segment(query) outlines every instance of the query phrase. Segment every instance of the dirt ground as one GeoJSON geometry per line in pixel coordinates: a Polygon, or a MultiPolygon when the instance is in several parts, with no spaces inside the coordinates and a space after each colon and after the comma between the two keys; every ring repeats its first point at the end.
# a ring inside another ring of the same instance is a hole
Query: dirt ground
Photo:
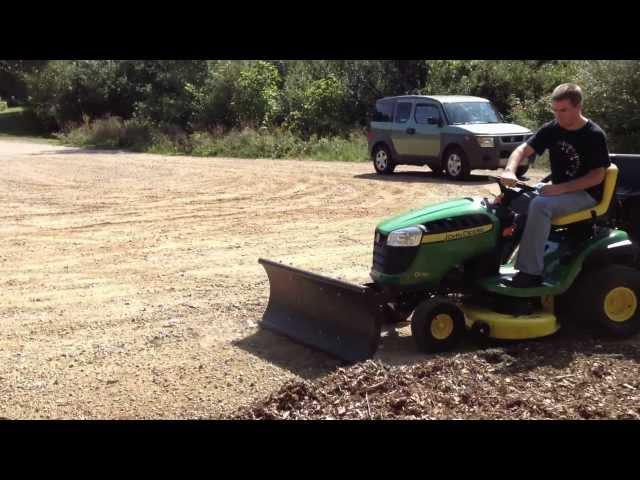
{"type": "MultiPolygon", "coordinates": [[[[427,167],[402,167],[391,177],[376,176],[370,163],[360,163],[176,157],[129,153],[92,151],[0,140],[0,418],[222,418],[268,395],[292,379],[315,380],[336,371],[335,360],[256,327],[268,300],[268,279],[257,258],[264,257],[356,283],[369,281],[373,231],[378,221],[401,211],[459,196],[487,196],[499,189],[479,171],[465,184],[433,178],[427,167]]],[[[425,357],[416,352],[407,326],[384,337],[376,359],[391,365],[411,365],[425,357]]],[[[533,171],[530,175],[536,182],[545,172],[533,171]]]]}

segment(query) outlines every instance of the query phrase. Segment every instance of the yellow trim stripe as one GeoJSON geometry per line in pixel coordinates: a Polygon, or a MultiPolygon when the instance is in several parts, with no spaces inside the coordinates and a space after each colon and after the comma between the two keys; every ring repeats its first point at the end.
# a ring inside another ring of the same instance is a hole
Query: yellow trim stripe
{"type": "Polygon", "coordinates": [[[424,234],[421,243],[423,244],[455,240],[472,237],[492,230],[494,224],[489,224],[481,226],[435,234],[424,234]]]}

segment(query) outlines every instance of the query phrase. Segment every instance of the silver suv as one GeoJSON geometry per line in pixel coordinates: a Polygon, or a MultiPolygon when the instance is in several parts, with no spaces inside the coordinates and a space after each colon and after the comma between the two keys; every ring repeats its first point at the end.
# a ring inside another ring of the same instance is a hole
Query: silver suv
{"type": "MultiPolygon", "coordinates": [[[[376,172],[380,174],[391,174],[398,164],[428,165],[436,176],[445,173],[453,179],[465,179],[473,169],[488,169],[493,170],[504,167],[512,151],[532,135],[530,130],[520,125],[505,123],[496,108],[487,99],[469,96],[411,96],[384,97],[376,102],[376,111],[370,124],[368,136],[368,147],[376,172]]],[[[517,175],[521,178],[535,160],[535,155],[530,157],[518,168],[517,175]]]]}

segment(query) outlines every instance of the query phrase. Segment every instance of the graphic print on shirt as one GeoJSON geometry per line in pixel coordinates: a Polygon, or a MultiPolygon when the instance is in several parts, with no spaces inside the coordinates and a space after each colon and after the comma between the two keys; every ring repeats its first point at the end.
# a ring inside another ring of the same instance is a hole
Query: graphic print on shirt
{"type": "Polygon", "coordinates": [[[577,173],[579,169],[581,164],[581,160],[580,156],[573,146],[567,142],[563,141],[559,141],[558,145],[560,149],[565,155],[568,161],[567,168],[565,172],[566,175],[573,178],[577,173]]]}

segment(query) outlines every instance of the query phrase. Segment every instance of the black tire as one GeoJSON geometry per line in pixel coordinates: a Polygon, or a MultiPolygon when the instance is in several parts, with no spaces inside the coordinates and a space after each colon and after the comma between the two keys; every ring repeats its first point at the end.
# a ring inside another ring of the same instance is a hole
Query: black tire
{"type": "Polygon", "coordinates": [[[391,154],[387,146],[383,144],[380,144],[375,146],[372,152],[372,159],[375,171],[379,174],[389,174],[393,173],[396,165],[393,161],[391,154]]]}
{"type": "Polygon", "coordinates": [[[470,170],[470,165],[466,153],[458,146],[448,148],[444,155],[443,162],[444,169],[448,177],[455,180],[464,180],[469,176],[470,170]]]}
{"type": "Polygon", "coordinates": [[[625,338],[640,332],[640,271],[626,265],[610,265],[597,269],[592,269],[582,273],[571,288],[564,296],[565,311],[571,309],[570,320],[573,324],[587,323],[606,335],[621,338],[625,338]]]}
{"type": "Polygon", "coordinates": [[[530,167],[529,165],[524,165],[526,166],[521,166],[517,168],[516,172],[516,176],[520,179],[527,173],[530,167]]]}
{"type": "Polygon", "coordinates": [[[465,321],[463,312],[454,304],[442,298],[434,298],[422,302],[414,311],[411,323],[411,331],[418,350],[428,353],[448,351],[454,349],[466,331],[465,321]]]}

